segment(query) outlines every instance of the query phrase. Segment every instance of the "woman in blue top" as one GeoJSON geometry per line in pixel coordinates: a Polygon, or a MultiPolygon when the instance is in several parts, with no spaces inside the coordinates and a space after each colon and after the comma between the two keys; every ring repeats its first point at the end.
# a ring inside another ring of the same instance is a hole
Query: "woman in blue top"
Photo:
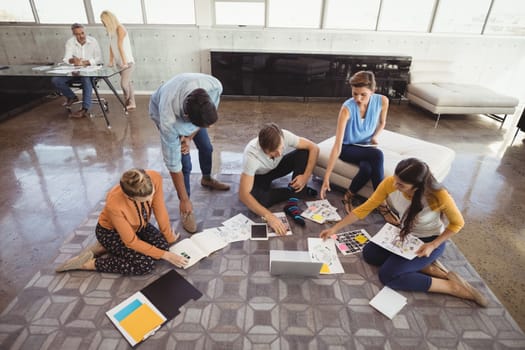
{"type": "MultiPolygon", "coordinates": [[[[352,198],[370,180],[375,190],[384,177],[383,154],[379,148],[375,147],[378,143],[377,139],[379,134],[385,127],[389,102],[388,97],[375,93],[376,85],[374,74],[370,71],[359,71],[352,76],[349,82],[352,89],[352,97],[344,102],[339,113],[335,141],[330,156],[320,193],[323,200],[327,191],[331,190],[329,180],[337,158],[349,163],[359,165],[359,170],[344,196],[343,203],[348,214],[352,211],[352,198]]],[[[388,222],[399,225],[399,220],[389,209],[385,202],[378,208],[388,222]]]]}

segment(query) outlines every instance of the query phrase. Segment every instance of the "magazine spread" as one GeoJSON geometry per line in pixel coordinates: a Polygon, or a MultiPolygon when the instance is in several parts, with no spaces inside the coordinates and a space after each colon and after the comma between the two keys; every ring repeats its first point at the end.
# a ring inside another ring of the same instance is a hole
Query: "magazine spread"
{"type": "Polygon", "coordinates": [[[406,235],[404,239],[401,239],[400,235],[400,229],[393,225],[386,223],[377,234],[372,237],[371,241],[388,250],[391,252],[410,260],[414,259],[417,255],[415,253],[423,243],[419,238],[411,234],[406,235]]]}

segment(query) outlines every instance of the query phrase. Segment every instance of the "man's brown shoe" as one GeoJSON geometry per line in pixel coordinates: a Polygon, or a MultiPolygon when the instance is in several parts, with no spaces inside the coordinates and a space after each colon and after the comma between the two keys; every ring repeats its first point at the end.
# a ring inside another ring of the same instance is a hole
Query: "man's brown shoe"
{"type": "Polygon", "coordinates": [[[211,178],[207,179],[208,178],[202,178],[201,181],[201,185],[204,187],[215,190],[228,191],[230,188],[230,186],[215,179],[211,178]]]}
{"type": "Polygon", "coordinates": [[[184,214],[181,213],[181,216],[183,227],[188,233],[195,233],[197,230],[197,225],[195,219],[195,218],[192,212],[184,214]]]}
{"type": "Polygon", "coordinates": [[[70,112],[70,117],[75,118],[80,118],[89,117],[89,115],[88,111],[84,109],[79,109],[81,110],[71,113],[70,112]]]}

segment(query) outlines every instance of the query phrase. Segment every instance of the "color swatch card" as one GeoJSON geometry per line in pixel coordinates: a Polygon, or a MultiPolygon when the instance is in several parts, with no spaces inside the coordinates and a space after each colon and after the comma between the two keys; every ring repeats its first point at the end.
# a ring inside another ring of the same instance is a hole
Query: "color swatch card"
{"type": "Polygon", "coordinates": [[[111,321],[123,335],[132,347],[154,334],[167,319],[141,292],[137,292],[110,310],[105,313],[111,321]]]}
{"type": "Polygon", "coordinates": [[[371,238],[367,231],[363,229],[357,230],[342,232],[336,234],[331,237],[336,241],[336,245],[341,253],[344,255],[354,254],[362,251],[363,247],[368,243],[371,238]]]}

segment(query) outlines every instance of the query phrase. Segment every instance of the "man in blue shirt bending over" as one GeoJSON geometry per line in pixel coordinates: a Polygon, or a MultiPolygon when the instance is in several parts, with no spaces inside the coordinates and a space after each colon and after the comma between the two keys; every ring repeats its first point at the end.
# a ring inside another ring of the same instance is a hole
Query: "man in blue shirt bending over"
{"type": "Polygon", "coordinates": [[[196,232],[197,227],[190,198],[190,175],[192,167],[189,149],[191,140],[193,140],[199,152],[199,162],[202,174],[201,185],[215,190],[229,190],[230,186],[213,179],[211,175],[213,149],[206,129],[218,120],[217,109],[222,91],[222,85],[219,80],[209,75],[198,73],[184,73],[175,76],[157,89],[150,98],[149,113],[160,132],[161,144],[164,161],[169,171],[180,201],[179,207],[184,229],[190,233],[196,232]]]}

